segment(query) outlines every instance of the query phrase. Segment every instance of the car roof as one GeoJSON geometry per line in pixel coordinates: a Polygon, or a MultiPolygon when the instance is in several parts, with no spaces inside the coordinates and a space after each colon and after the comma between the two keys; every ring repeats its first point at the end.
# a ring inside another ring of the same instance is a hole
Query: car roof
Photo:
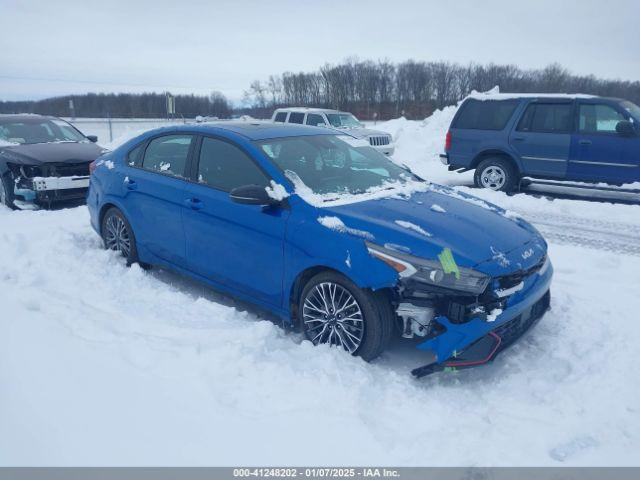
{"type": "Polygon", "coordinates": [[[35,122],[40,121],[44,119],[57,119],[57,117],[35,114],[23,113],[21,114],[0,114],[0,121],[3,120],[16,121],[29,123],[30,122],[35,122]]]}
{"type": "Polygon", "coordinates": [[[602,101],[614,103],[619,103],[625,101],[625,99],[614,97],[609,97],[585,94],[544,93],[473,93],[466,97],[464,101],[471,99],[480,101],[487,100],[527,100],[531,101],[542,100],[584,100],[588,102],[591,101],[602,101]]]}
{"type": "Polygon", "coordinates": [[[290,112],[311,113],[350,113],[332,109],[313,107],[285,107],[276,109],[276,112],[290,112]]]}
{"type": "MultiPolygon", "coordinates": [[[[604,97],[600,97],[592,95],[584,94],[549,93],[472,93],[466,99],[485,100],[496,100],[519,99],[536,99],[540,98],[547,99],[604,99],[604,97]]],[[[613,99],[605,98],[609,100],[613,99]]]]}
{"type": "Polygon", "coordinates": [[[346,132],[339,132],[334,129],[296,124],[284,124],[268,122],[251,122],[222,121],[218,122],[211,122],[163,127],[156,131],[183,131],[198,132],[202,134],[228,132],[243,136],[251,140],[264,140],[274,138],[319,135],[338,135],[349,134],[346,132]]]}

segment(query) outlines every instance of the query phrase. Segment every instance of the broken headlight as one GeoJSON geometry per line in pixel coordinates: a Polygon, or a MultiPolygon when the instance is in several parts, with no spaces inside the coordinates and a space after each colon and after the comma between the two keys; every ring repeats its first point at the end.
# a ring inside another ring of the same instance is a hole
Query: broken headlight
{"type": "Polygon", "coordinates": [[[490,277],[472,269],[457,266],[450,250],[445,248],[436,260],[426,259],[403,253],[366,242],[367,247],[370,254],[386,263],[399,273],[400,277],[446,289],[454,290],[476,295],[481,294],[486,288],[490,281],[490,277]]]}
{"type": "Polygon", "coordinates": [[[40,167],[36,166],[29,166],[25,165],[20,167],[20,171],[23,177],[26,178],[32,178],[42,176],[42,170],[40,167]]]}
{"type": "Polygon", "coordinates": [[[38,166],[23,165],[8,163],[7,165],[15,177],[32,178],[42,176],[42,169],[38,166]]]}

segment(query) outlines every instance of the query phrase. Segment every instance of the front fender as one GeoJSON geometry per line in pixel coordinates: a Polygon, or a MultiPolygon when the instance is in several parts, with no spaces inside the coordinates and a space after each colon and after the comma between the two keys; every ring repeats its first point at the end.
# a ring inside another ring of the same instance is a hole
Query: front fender
{"type": "Polygon", "coordinates": [[[298,277],[306,270],[316,267],[322,267],[335,270],[343,274],[361,288],[376,290],[395,286],[398,281],[397,272],[381,261],[374,258],[368,253],[364,237],[327,228],[316,221],[304,219],[297,221],[295,214],[290,218],[285,247],[285,291],[291,292],[298,277]]]}

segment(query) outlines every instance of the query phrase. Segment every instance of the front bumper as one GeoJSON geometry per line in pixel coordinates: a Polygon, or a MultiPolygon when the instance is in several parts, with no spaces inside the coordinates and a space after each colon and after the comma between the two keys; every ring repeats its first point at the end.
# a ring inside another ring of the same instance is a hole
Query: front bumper
{"type": "Polygon", "coordinates": [[[395,150],[395,145],[391,143],[391,144],[379,146],[373,146],[371,147],[383,154],[389,156],[393,155],[393,154],[395,150]]]}
{"type": "Polygon", "coordinates": [[[55,202],[65,201],[80,200],[86,199],[89,183],[89,176],[72,176],[70,177],[47,177],[19,178],[15,181],[14,194],[15,199],[14,203],[17,208],[33,210],[45,205],[49,205],[55,202]]]}
{"type": "Polygon", "coordinates": [[[553,268],[550,262],[546,268],[524,280],[524,288],[508,297],[504,309],[492,322],[477,316],[464,323],[453,323],[445,316],[439,316],[434,319],[445,331],[419,344],[418,349],[431,352],[435,358],[435,362],[412,370],[413,375],[419,377],[450,368],[465,368],[486,363],[494,359],[500,352],[513,343],[543,316],[549,307],[550,296],[549,292],[553,273],[553,268]]]}

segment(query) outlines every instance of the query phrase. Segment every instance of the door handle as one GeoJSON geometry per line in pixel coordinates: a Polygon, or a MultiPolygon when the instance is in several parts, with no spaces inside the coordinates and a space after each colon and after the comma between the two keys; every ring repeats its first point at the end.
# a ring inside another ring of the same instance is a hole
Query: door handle
{"type": "Polygon", "coordinates": [[[190,198],[185,200],[185,204],[190,208],[193,210],[198,210],[202,209],[204,205],[202,201],[196,198],[190,198]]]}
{"type": "Polygon", "coordinates": [[[592,141],[590,140],[579,140],[579,144],[582,145],[591,145],[592,143],[592,141]]]}
{"type": "Polygon", "coordinates": [[[519,142],[525,141],[525,138],[523,137],[513,137],[513,141],[521,141],[519,142]]]}
{"type": "Polygon", "coordinates": [[[124,180],[124,183],[127,189],[129,190],[133,190],[137,189],[137,182],[136,182],[128,177],[127,176],[124,180]]]}

